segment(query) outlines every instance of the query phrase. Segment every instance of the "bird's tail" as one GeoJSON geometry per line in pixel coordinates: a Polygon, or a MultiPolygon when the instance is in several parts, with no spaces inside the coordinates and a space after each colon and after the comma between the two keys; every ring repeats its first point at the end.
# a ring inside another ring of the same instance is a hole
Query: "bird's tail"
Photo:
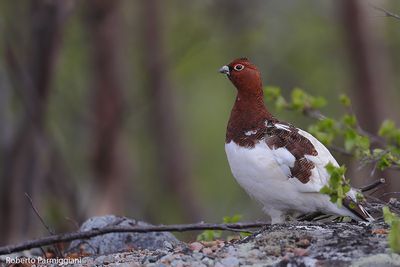
{"type": "Polygon", "coordinates": [[[356,203],[351,197],[347,196],[344,200],[343,198],[343,205],[351,212],[361,220],[368,222],[371,222],[375,220],[366,210],[360,203],[356,203]]]}

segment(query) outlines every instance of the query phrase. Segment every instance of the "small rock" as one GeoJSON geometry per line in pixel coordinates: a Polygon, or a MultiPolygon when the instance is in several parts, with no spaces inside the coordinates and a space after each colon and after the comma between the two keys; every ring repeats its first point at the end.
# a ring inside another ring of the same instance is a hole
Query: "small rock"
{"type": "Polygon", "coordinates": [[[384,235],[388,234],[388,229],[374,229],[373,231],[372,229],[372,234],[377,234],[384,235]]]}
{"type": "Polygon", "coordinates": [[[220,248],[217,246],[212,246],[211,249],[214,253],[216,251],[220,248]]]}
{"type": "Polygon", "coordinates": [[[295,248],[293,251],[293,252],[295,256],[299,256],[303,257],[304,256],[308,256],[309,253],[307,249],[301,248],[295,248]]]}
{"type": "Polygon", "coordinates": [[[182,267],[186,264],[181,260],[176,260],[172,262],[171,261],[171,266],[174,267],[182,267]]]}
{"type": "Polygon", "coordinates": [[[201,253],[197,251],[195,251],[195,253],[194,251],[192,255],[193,257],[194,258],[198,260],[201,260],[203,257],[204,256],[203,253],[201,253]]]}
{"type": "Polygon", "coordinates": [[[232,267],[239,266],[239,260],[235,257],[228,257],[221,260],[222,265],[228,267],[232,267]]]}
{"type": "Polygon", "coordinates": [[[203,244],[202,244],[199,242],[194,242],[190,244],[189,243],[189,248],[193,251],[199,251],[204,247],[203,244]]]}
{"type": "MultiPolygon", "coordinates": [[[[150,232],[148,233],[111,233],[93,237],[84,241],[78,240],[72,242],[69,248],[69,252],[78,252],[91,255],[92,254],[109,254],[138,248],[143,249],[155,250],[160,249],[166,249],[170,250],[175,246],[183,244],[178,240],[169,232],[150,232]]],[[[82,224],[80,231],[87,231],[95,229],[100,229],[109,226],[119,226],[123,227],[136,226],[146,226],[151,225],[145,222],[137,221],[123,217],[119,217],[112,215],[108,215],[106,216],[92,217],[82,224]]]]}
{"type": "Polygon", "coordinates": [[[221,242],[217,240],[215,241],[205,241],[201,243],[206,247],[210,247],[218,245],[218,244],[221,242]]]}
{"type": "Polygon", "coordinates": [[[205,248],[203,248],[202,252],[206,255],[208,255],[212,253],[213,252],[211,248],[207,247],[205,248]]]}
{"type": "Polygon", "coordinates": [[[174,247],[173,246],[170,242],[166,241],[164,241],[163,245],[165,249],[172,250],[173,250],[174,247]]]}
{"type": "Polygon", "coordinates": [[[298,246],[302,248],[306,248],[310,246],[310,242],[311,243],[309,239],[301,239],[295,244],[298,246]]]}
{"type": "Polygon", "coordinates": [[[207,257],[204,257],[202,260],[203,263],[207,266],[214,266],[214,261],[211,259],[207,257]]]}

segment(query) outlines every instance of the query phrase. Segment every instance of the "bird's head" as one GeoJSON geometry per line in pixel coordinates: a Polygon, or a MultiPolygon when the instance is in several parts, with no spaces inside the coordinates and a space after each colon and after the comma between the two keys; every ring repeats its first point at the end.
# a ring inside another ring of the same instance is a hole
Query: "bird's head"
{"type": "Polygon", "coordinates": [[[250,92],[258,93],[259,90],[262,90],[262,85],[261,76],[259,71],[255,65],[250,62],[247,58],[237,58],[227,65],[222,66],[219,70],[219,72],[227,75],[227,76],[235,86],[239,92],[246,93],[252,93],[250,92]]]}

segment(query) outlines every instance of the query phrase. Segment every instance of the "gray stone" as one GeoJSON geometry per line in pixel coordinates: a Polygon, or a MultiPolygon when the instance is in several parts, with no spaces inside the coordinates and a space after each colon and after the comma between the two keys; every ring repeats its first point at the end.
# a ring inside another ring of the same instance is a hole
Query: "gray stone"
{"type": "Polygon", "coordinates": [[[239,266],[239,260],[235,257],[228,257],[223,259],[222,258],[221,262],[223,266],[230,267],[234,267],[239,266]]]}
{"type": "MultiPolygon", "coordinates": [[[[104,254],[108,254],[136,249],[146,249],[150,250],[165,249],[171,250],[176,246],[182,243],[174,237],[170,232],[151,232],[149,233],[111,233],[95,237],[85,240],[77,240],[72,242],[69,251],[81,251],[85,253],[99,255],[104,254]]],[[[132,226],[148,226],[148,223],[137,221],[123,217],[119,217],[112,215],[105,216],[93,217],[83,223],[79,231],[87,231],[95,229],[99,229],[108,226],[123,226],[127,227],[132,226]]]]}

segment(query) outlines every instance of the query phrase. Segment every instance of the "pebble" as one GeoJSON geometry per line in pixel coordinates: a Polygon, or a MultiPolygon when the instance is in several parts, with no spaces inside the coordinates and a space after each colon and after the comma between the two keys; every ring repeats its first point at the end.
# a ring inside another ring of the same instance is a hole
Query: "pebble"
{"type": "Polygon", "coordinates": [[[202,244],[199,242],[194,242],[190,244],[189,247],[192,251],[199,251],[204,247],[203,244],[202,244]]]}
{"type": "Polygon", "coordinates": [[[306,247],[310,246],[310,240],[306,239],[302,239],[300,240],[295,244],[298,246],[304,248],[308,248],[306,247]]]}
{"type": "Polygon", "coordinates": [[[202,253],[198,252],[195,252],[192,254],[193,258],[194,258],[198,260],[201,260],[202,259],[204,255],[202,253]]]}
{"type": "Polygon", "coordinates": [[[207,266],[214,266],[214,260],[211,259],[207,257],[204,257],[202,260],[203,263],[207,266]]]}
{"type": "Polygon", "coordinates": [[[228,267],[232,267],[239,266],[239,260],[235,257],[231,257],[233,256],[229,257],[228,257],[221,260],[221,262],[224,266],[228,267]]]}
{"type": "Polygon", "coordinates": [[[293,251],[294,255],[297,256],[307,256],[309,253],[307,249],[301,248],[295,248],[293,251]]]}
{"type": "Polygon", "coordinates": [[[210,248],[206,247],[207,248],[203,248],[202,252],[206,255],[208,255],[212,253],[214,251],[210,248]]]}

